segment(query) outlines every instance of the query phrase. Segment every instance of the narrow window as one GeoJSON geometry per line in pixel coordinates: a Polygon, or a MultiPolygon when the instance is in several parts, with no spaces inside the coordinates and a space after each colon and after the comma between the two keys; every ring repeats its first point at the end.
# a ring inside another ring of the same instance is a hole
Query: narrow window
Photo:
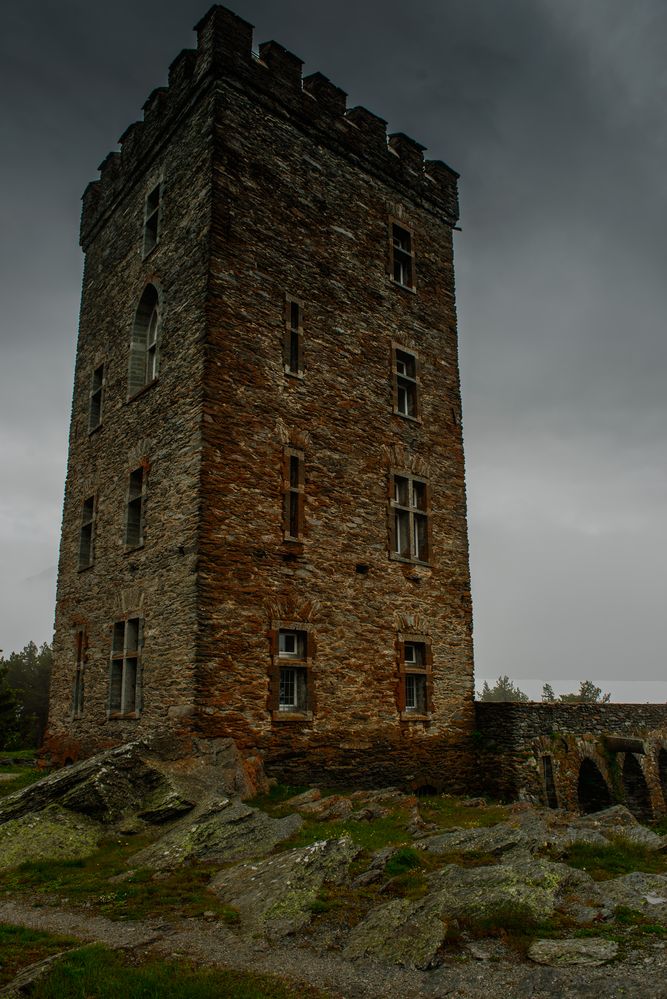
{"type": "Polygon", "coordinates": [[[427,562],[430,557],[429,530],[429,508],[427,484],[424,480],[405,475],[395,475],[390,476],[390,508],[389,512],[392,554],[403,559],[420,562],[427,562]]]}
{"type": "Polygon", "coordinates": [[[143,641],[143,621],[138,617],[114,623],[113,633],[110,672],[109,710],[111,714],[133,714],[139,711],[140,670],[143,641]]]}
{"type": "Polygon", "coordinates": [[[286,374],[301,376],[304,370],[303,357],[303,308],[298,302],[287,299],[285,313],[285,328],[283,350],[284,369],[286,374]]]}
{"type": "Polygon", "coordinates": [[[85,569],[92,565],[94,556],[95,500],[95,496],[91,496],[84,501],[82,508],[79,548],[79,570],[85,569]]]}
{"type": "Polygon", "coordinates": [[[307,653],[307,635],[306,631],[281,629],[278,634],[279,684],[278,710],[282,712],[301,713],[306,712],[309,708],[307,653]]]}
{"type": "Polygon", "coordinates": [[[146,197],[144,217],[144,226],[143,255],[145,256],[157,245],[159,238],[160,204],[161,202],[161,184],[157,184],[146,197]]]}
{"type": "Polygon", "coordinates": [[[126,517],[125,544],[127,548],[135,548],[141,546],[144,540],[144,521],[146,486],[146,471],[142,466],[130,473],[126,517]]]}
{"type": "Polygon", "coordinates": [[[146,386],[151,384],[157,379],[159,371],[159,353],[161,322],[161,313],[157,289],[152,285],[148,285],[141,298],[134,320],[130,350],[128,378],[128,397],[134,396],[146,386]]]}
{"type": "Polygon", "coordinates": [[[431,713],[430,695],[431,685],[430,681],[431,671],[431,651],[430,644],[425,641],[403,640],[399,642],[399,708],[403,718],[409,720],[411,716],[425,716],[431,713]]]}
{"type": "Polygon", "coordinates": [[[283,504],[284,536],[285,540],[294,541],[303,540],[304,528],[305,478],[304,456],[302,452],[287,447],[284,456],[284,499],[283,504]]]}
{"type": "Polygon", "coordinates": [[[94,369],[91,382],[91,386],[89,398],[89,432],[91,432],[101,425],[102,421],[104,383],[104,374],[105,376],[104,363],[94,369]]]}
{"type": "Polygon", "coordinates": [[[414,288],[414,255],[411,232],[395,223],[391,223],[391,274],[394,282],[402,286],[410,288],[414,288]]]}
{"type": "Polygon", "coordinates": [[[84,669],[86,657],[87,645],[87,637],[85,629],[78,629],[75,636],[76,646],[76,660],[72,699],[72,714],[74,718],[81,717],[83,712],[84,696],[84,669]]]}
{"type": "Polygon", "coordinates": [[[403,416],[413,419],[419,419],[418,376],[417,359],[415,354],[394,346],[393,354],[394,402],[394,411],[403,416]]]}

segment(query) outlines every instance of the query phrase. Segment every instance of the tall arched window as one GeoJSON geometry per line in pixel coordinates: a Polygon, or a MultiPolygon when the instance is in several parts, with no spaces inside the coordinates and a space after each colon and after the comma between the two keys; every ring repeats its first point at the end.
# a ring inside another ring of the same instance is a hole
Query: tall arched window
{"type": "Polygon", "coordinates": [[[157,289],[150,283],[143,292],[134,321],[130,350],[128,388],[128,396],[133,396],[145,386],[150,384],[157,378],[159,362],[160,306],[157,289]]]}

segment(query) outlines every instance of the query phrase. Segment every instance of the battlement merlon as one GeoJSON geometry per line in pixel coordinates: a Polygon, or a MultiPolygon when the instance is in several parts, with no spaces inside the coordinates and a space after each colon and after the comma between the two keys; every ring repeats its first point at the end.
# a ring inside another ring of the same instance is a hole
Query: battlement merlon
{"type": "Polygon", "coordinates": [[[311,133],[319,142],[332,146],[339,154],[351,156],[359,167],[378,175],[408,199],[415,199],[434,210],[453,227],[458,221],[457,173],[443,162],[424,160],[424,146],[400,132],[387,136],[386,121],[362,107],[346,108],[346,93],[319,72],[302,78],[302,60],[273,40],[260,44],[258,57],[253,54],[253,26],[222,5],[214,5],[196,25],[198,48],[182,50],[169,67],[168,85],[155,88],[143,105],[143,120],[132,123],[118,140],[122,150],[110,153],[100,166],[100,180],[89,184],[83,196],[80,242],[85,251],[100,225],[121,195],[125,185],[143,177],[162,153],[162,143],[172,124],[200,90],[206,90],[212,82],[220,80],[252,95],[275,111],[285,113],[302,129],[311,133]]]}

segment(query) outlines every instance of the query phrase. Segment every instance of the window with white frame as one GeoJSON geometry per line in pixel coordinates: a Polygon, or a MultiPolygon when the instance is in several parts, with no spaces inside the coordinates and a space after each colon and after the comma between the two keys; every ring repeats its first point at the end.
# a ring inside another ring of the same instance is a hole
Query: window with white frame
{"type": "Polygon", "coordinates": [[[392,474],[390,478],[390,509],[389,513],[391,553],[394,557],[417,562],[428,562],[430,558],[429,521],[430,512],[427,481],[410,475],[392,474]]]}
{"type": "Polygon", "coordinates": [[[114,623],[110,670],[109,713],[113,715],[134,715],[140,711],[141,661],[143,641],[143,620],[137,616],[114,623]]]}
{"type": "Polygon", "coordinates": [[[417,358],[415,354],[395,345],[393,351],[394,403],[394,411],[402,416],[414,419],[419,419],[419,386],[417,358]]]}
{"type": "Polygon", "coordinates": [[[391,226],[391,240],[390,244],[391,252],[391,277],[396,284],[410,289],[414,288],[414,254],[412,233],[407,229],[392,221],[391,226]]]}
{"type": "Polygon", "coordinates": [[[405,638],[399,642],[399,680],[400,684],[399,695],[399,707],[403,718],[408,720],[412,717],[423,717],[431,713],[430,677],[431,673],[431,650],[429,641],[405,638]]]}
{"type": "Polygon", "coordinates": [[[280,629],[278,633],[278,660],[279,678],[278,711],[289,713],[302,713],[309,710],[309,689],[307,660],[308,646],[308,637],[306,631],[287,629],[280,629]]]}

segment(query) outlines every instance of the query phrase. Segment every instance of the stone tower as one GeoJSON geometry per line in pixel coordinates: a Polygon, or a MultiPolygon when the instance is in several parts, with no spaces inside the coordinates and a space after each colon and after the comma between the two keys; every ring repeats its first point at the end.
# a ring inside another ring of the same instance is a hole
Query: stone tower
{"type": "Polygon", "coordinates": [[[346,108],[346,94],[319,73],[302,79],[302,61],[272,40],[252,51],[252,26],[217,5],[197,24],[197,49],[183,51],[170,66],[168,84],[149,95],[141,122],[130,125],[84,194],[81,233],[85,264],[58,583],[54,673],[46,748],[57,763],[139,737],[187,754],[211,739],[231,737],[283,779],[460,786],[465,778],[473,716],[471,612],[451,233],[458,219],[457,174],[441,161],[424,161],[423,147],[402,133],[387,137],[385,121],[361,107],[346,108]]]}

